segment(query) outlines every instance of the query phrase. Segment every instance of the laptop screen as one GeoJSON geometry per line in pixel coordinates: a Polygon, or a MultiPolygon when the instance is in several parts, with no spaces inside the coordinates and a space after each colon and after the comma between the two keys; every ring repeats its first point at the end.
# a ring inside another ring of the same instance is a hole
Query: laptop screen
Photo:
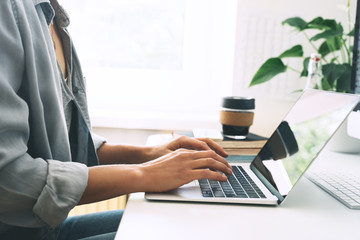
{"type": "Polygon", "coordinates": [[[273,194],[279,197],[280,201],[285,197],[311,163],[347,116],[359,101],[359,97],[356,95],[345,94],[315,90],[307,90],[301,96],[255,158],[251,164],[251,168],[259,178],[260,178],[273,194]]]}

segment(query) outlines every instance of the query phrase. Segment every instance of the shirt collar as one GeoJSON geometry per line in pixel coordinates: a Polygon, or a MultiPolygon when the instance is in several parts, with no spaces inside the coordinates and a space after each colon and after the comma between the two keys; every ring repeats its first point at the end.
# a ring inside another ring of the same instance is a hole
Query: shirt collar
{"type": "Polygon", "coordinates": [[[55,18],[58,26],[62,28],[65,28],[69,26],[70,22],[69,16],[62,6],[59,4],[57,0],[33,0],[35,6],[36,5],[40,5],[43,11],[48,24],[55,18]]]}
{"type": "Polygon", "coordinates": [[[50,0],[52,7],[54,8],[56,21],[59,27],[64,28],[68,27],[70,23],[70,20],[68,15],[64,8],[59,4],[57,0],[50,0]]]}

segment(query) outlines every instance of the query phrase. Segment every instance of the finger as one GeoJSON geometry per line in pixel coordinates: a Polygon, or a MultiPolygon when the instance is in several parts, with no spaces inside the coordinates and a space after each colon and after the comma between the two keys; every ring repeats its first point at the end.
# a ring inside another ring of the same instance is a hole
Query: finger
{"type": "Polygon", "coordinates": [[[169,147],[174,150],[179,148],[183,148],[197,150],[212,150],[216,152],[220,155],[224,157],[227,157],[228,155],[221,146],[212,140],[208,138],[200,138],[196,139],[187,137],[186,136],[182,136],[177,138],[171,143],[169,147]]]}
{"type": "Polygon", "coordinates": [[[210,158],[212,158],[224,164],[230,168],[231,168],[230,164],[228,163],[226,159],[219,155],[215,152],[211,150],[207,150],[209,151],[197,151],[192,153],[193,159],[210,158]]]}
{"type": "Polygon", "coordinates": [[[192,168],[195,169],[206,169],[208,168],[213,171],[220,171],[228,175],[230,175],[232,174],[232,170],[226,165],[222,163],[211,158],[205,158],[207,159],[202,159],[196,160],[191,163],[192,168]]]}
{"type": "Polygon", "coordinates": [[[225,181],[227,180],[227,176],[218,172],[209,170],[210,169],[198,169],[193,171],[193,175],[195,179],[206,179],[218,181],[225,181]]]}
{"type": "Polygon", "coordinates": [[[218,144],[212,140],[208,138],[198,138],[198,140],[206,143],[209,147],[211,149],[218,153],[220,155],[224,157],[227,157],[228,155],[222,147],[218,144]]]}
{"type": "Polygon", "coordinates": [[[179,136],[181,137],[178,137],[169,144],[169,147],[174,150],[177,149],[182,148],[194,150],[211,150],[211,149],[205,142],[192,138],[184,136],[179,136]]]}

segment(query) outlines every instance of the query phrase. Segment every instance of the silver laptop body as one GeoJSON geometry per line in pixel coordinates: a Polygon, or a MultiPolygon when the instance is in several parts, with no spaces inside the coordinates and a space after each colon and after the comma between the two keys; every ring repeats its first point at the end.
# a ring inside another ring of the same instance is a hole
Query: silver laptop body
{"type": "MultiPolygon", "coordinates": [[[[234,203],[247,204],[277,205],[282,203],[286,198],[297,182],[346,118],[359,102],[360,98],[358,95],[337,93],[333,92],[309,89],[304,92],[297,101],[257,155],[253,160],[231,164],[233,168],[241,167],[241,173],[252,179],[245,181],[255,183],[258,188],[252,186],[250,190],[257,194],[248,194],[240,197],[239,193],[235,191],[238,187],[228,187],[229,182],[233,177],[228,177],[228,183],[217,183],[205,179],[201,180],[197,180],[178,188],[168,192],[158,193],[146,193],[144,197],[148,200],[179,201],[200,202],[234,203]],[[226,185],[229,190],[235,190],[229,195],[223,188],[220,192],[217,187],[213,187],[214,184],[226,185]],[[200,185],[211,185],[209,189],[200,188],[200,185]],[[221,197],[208,195],[216,195],[224,191],[221,197]]],[[[250,187],[246,183],[242,190],[250,187]]]]}

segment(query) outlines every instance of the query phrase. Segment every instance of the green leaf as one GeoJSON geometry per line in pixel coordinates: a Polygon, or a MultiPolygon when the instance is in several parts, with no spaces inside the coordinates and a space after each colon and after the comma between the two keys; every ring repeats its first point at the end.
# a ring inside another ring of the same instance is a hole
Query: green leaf
{"type": "Polygon", "coordinates": [[[337,36],[338,37],[331,37],[325,40],[320,46],[318,50],[318,53],[322,55],[323,58],[328,54],[335,51],[340,50],[343,45],[343,40],[342,42],[341,37],[337,36]]]}
{"type": "MultiPolygon", "coordinates": [[[[346,64],[337,64],[332,63],[324,65],[322,69],[324,77],[328,82],[330,89],[336,90],[338,92],[350,92],[351,70],[352,70],[350,64],[344,63],[346,64]]],[[[326,87],[326,85],[322,86],[326,87]]],[[[325,88],[323,89],[326,90],[325,88]]]]}
{"type": "Polygon", "coordinates": [[[337,37],[328,38],[326,41],[331,51],[336,51],[341,49],[343,45],[342,37],[341,36],[337,36],[337,37]]]}
{"type": "Polygon", "coordinates": [[[316,17],[316,18],[307,23],[306,28],[307,29],[318,29],[322,30],[324,29],[324,25],[322,24],[324,20],[322,17],[316,17]]]}
{"type": "Polygon", "coordinates": [[[300,77],[307,77],[308,75],[308,69],[310,58],[311,57],[308,57],[304,59],[303,64],[303,70],[300,75],[300,77]]]}
{"type": "Polygon", "coordinates": [[[309,40],[314,41],[316,41],[323,38],[325,39],[329,39],[329,38],[338,36],[342,36],[344,31],[341,25],[338,25],[341,27],[334,29],[330,30],[326,30],[314,36],[309,40]]]}
{"type": "Polygon", "coordinates": [[[294,18],[289,18],[283,21],[282,24],[282,25],[286,25],[286,24],[290,26],[295,28],[300,31],[304,30],[307,24],[302,18],[298,17],[292,17],[294,18]]]}
{"type": "Polygon", "coordinates": [[[339,24],[333,19],[325,19],[322,23],[322,24],[324,28],[324,29],[333,30],[337,29],[339,26],[339,24]]]}
{"type": "Polygon", "coordinates": [[[322,90],[324,90],[328,91],[332,90],[332,85],[331,87],[327,79],[326,78],[322,78],[321,80],[321,84],[322,90]]]}
{"type": "Polygon", "coordinates": [[[354,37],[355,33],[355,28],[353,28],[347,35],[347,36],[354,37]]]}
{"type": "Polygon", "coordinates": [[[310,29],[327,30],[333,30],[337,28],[337,24],[335,20],[331,19],[324,19],[321,17],[317,17],[315,18],[309,22],[307,24],[305,28],[306,29],[310,29]]]}
{"type": "Polygon", "coordinates": [[[330,53],[330,49],[326,40],[320,45],[320,46],[318,50],[318,52],[322,57],[323,58],[330,53]]]}
{"type": "Polygon", "coordinates": [[[350,92],[351,86],[351,69],[352,71],[350,64],[342,64],[344,70],[342,74],[339,78],[336,83],[336,91],[339,92],[350,92]]]}
{"type": "Polygon", "coordinates": [[[279,58],[296,57],[302,57],[303,55],[303,49],[301,45],[297,45],[283,52],[279,57],[279,58]]]}
{"type": "Polygon", "coordinates": [[[249,87],[266,82],[268,81],[277,75],[286,71],[287,67],[285,66],[280,58],[270,58],[260,67],[254,76],[250,83],[249,87]]]}
{"type": "Polygon", "coordinates": [[[334,87],[335,82],[344,74],[345,68],[343,65],[333,63],[329,63],[322,66],[322,71],[324,76],[327,80],[328,82],[331,87],[334,87]]]}

